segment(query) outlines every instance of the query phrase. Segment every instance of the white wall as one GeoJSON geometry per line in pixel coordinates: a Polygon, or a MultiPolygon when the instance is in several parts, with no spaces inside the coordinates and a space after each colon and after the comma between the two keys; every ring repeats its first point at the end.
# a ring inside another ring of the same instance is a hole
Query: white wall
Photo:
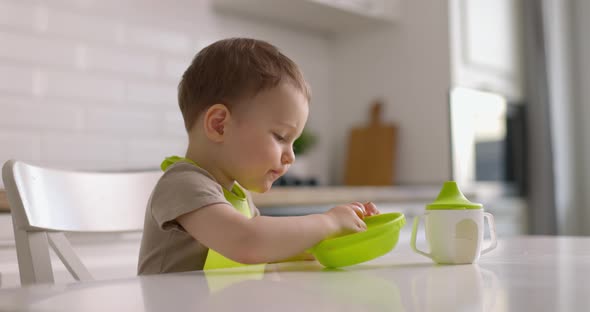
{"type": "Polygon", "coordinates": [[[590,91],[588,87],[590,83],[590,40],[587,34],[590,29],[590,23],[586,17],[590,12],[590,3],[585,0],[568,0],[564,1],[544,1],[543,4],[548,68],[549,92],[551,103],[552,142],[553,146],[556,204],[559,235],[590,235],[590,213],[588,207],[590,203],[590,166],[587,161],[590,157],[590,144],[588,140],[590,133],[590,91]]]}
{"type": "Polygon", "coordinates": [[[555,204],[557,219],[558,234],[573,235],[579,233],[578,222],[580,218],[576,186],[576,135],[575,122],[572,122],[575,108],[573,97],[574,86],[572,72],[572,39],[571,16],[572,12],[571,1],[544,1],[543,6],[545,39],[547,55],[547,75],[549,88],[552,134],[551,142],[554,161],[555,191],[555,204]]]}
{"type": "Polygon", "coordinates": [[[578,222],[579,234],[590,235],[590,132],[590,38],[588,34],[590,30],[590,22],[587,17],[590,13],[590,2],[583,0],[573,0],[572,4],[573,12],[572,24],[573,38],[573,77],[575,91],[574,96],[575,101],[574,122],[576,125],[576,156],[576,167],[577,173],[575,177],[575,183],[578,196],[578,222]]]}
{"type": "MultiPolygon", "coordinates": [[[[0,0],[0,163],[12,157],[50,166],[86,169],[112,169],[157,168],[164,156],[184,153],[186,138],[176,101],[176,86],[182,73],[196,52],[206,44],[223,37],[248,36],[269,40],[300,64],[314,91],[312,115],[309,125],[312,129],[324,126],[318,122],[331,112],[325,108],[333,102],[330,98],[329,41],[321,36],[218,14],[211,7],[208,2],[183,0],[167,1],[114,0],[96,1],[58,0],[54,1],[14,0],[0,0]]],[[[328,174],[326,148],[320,144],[314,154],[318,174],[325,180],[328,174]]]]}
{"type": "Polygon", "coordinates": [[[361,32],[336,39],[319,34],[215,12],[207,0],[142,1],[40,0],[0,0],[0,163],[12,157],[48,166],[82,169],[117,169],[156,168],[164,156],[183,153],[186,139],[176,101],[176,86],[182,72],[197,51],[210,41],[231,36],[250,36],[270,41],[299,63],[313,89],[309,128],[319,134],[320,143],[311,153],[310,169],[318,174],[321,183],[341,184],[347,132],[351,127],[366,121],[368,102],[381,95],[386,101],[385,120],[398,123],[400,131],[396,182],[404,184],[440,182],[450,177],[447,94],[450,83],[448,17],[447,1],[424,2],[402,0],[400,19],[395,25],[372,32],[361,32]]]}
{"type": "Polygon", "coordinates": [[[332,175],[334,180],[342,181],[346,147],[346,138],[351,126],[366,124],[368,120],[368,106],[375,97],[384,99],[384,122],[393,122],[399,127],[398,146],[395,181],[400,184],[437,183],[450,178],[450,148],[449,135],[448,92],[451,84],[449,40],[448,7],[447,1],[401,1],[400,19],[395,25],[373,32],[356,34],[338,39],[333,49],[336,61],[335,71],[335,93],[334,114],[331,123],[334,130],[332,175]]]}

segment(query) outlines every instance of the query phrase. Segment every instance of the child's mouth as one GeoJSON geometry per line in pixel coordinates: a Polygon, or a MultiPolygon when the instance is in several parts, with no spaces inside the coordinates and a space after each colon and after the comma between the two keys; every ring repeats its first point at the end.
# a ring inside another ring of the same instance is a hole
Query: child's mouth
{"type": "Polygon", "coordinates": [[[282,172],[280,171],[274,170],[270,170],[270,174],[272,175],[275,180],[281,177],[282,176],[282,172]]]}

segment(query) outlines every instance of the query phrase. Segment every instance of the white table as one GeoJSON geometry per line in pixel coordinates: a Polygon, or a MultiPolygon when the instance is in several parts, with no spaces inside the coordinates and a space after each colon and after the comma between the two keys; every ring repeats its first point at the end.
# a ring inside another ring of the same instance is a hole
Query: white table
{"type": "Polygon", "coordinates": [[[475,265],[437,266],[428,259],[412,253],[405,241],[401,243],[390,253],[373,261],[339,270],[325,270],[316,261],[284,263],[267,265],[263,272],[258,275],[256,268],[244,270],[220,270],[213,274],[194,272],[169,274],[63,285],[42,285],[30,287],[0,290],[0,311],[233,311],[478,311],[590,311],[590,238],[556,237],[518,237],[500,241],[497,249],[482,258],[475,265]]]}

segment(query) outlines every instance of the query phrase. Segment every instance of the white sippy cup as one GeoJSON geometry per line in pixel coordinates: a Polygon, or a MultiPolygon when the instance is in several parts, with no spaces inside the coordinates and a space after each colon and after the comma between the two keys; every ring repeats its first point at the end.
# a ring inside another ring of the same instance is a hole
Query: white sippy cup
{"type": "Polygon", "coordinates": [[[411,241],[411,246],[414,251],[429,258],[440,264],[459,264],[474,263],[480,256],[493,250],[497,245],[494,220],[492,215],[483,211],[482,204],[472,203],[463,195],[454,181],[446,181],[443,186],[436,200],[426,206],[426,213],[414,218],[411,241]],[[430,254],[420,250],[416,247],[416,236],[421,217],[425,218],[426,237],[430,250],[430,254]],[[482,250],[482,245],[484,234],[484,217],[488,221],[491,240],[491,244],[486,248],[482,250]]]}

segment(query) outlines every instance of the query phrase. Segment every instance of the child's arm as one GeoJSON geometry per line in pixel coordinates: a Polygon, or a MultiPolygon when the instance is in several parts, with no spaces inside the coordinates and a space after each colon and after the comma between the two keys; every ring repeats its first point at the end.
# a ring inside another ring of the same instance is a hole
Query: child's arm
{"type": "MultiPolygon", "coordinates": [[[[280,260],[275,262],[280,262],[301,261],[309,261],[316,260],[315,256],[311,253],[307,251],[305,251],[301,253],[289,258],[280,260]]],[[[358,203],[360,202],[355,202],[354,205],[359,205],[359,206],[364,208],[364,215],[368,216],[375,215],[380,213],[375,204],[371,202],[368,202],[364,204],[358,203]]]]}
{"type": "Polygon", "coordinates": [[[365,230],[366,226],[359,216],[363,216],[371,209],[366,205],[355,203],[335,207],[325,213],[304,216],[282,217],[272,217],[260,216],[250,219],[242,215],[229,205],[225,204],[216,204],[202,208],[177,218],[177,220],[188,233],[204,245],[216,250],[223,255],[235,261],[248,264],[280,261],[297,255],[310,248],[325,238],[365,230]]]}
{"type": "Polygon", "coordinates": [[[273,263],[287,262],[298,261],[310,261],[315,260],[315,258],[313,254],[307,251],[305,251],[301,253],[289,258],[276,261],[272,262],[273,263]]]}

